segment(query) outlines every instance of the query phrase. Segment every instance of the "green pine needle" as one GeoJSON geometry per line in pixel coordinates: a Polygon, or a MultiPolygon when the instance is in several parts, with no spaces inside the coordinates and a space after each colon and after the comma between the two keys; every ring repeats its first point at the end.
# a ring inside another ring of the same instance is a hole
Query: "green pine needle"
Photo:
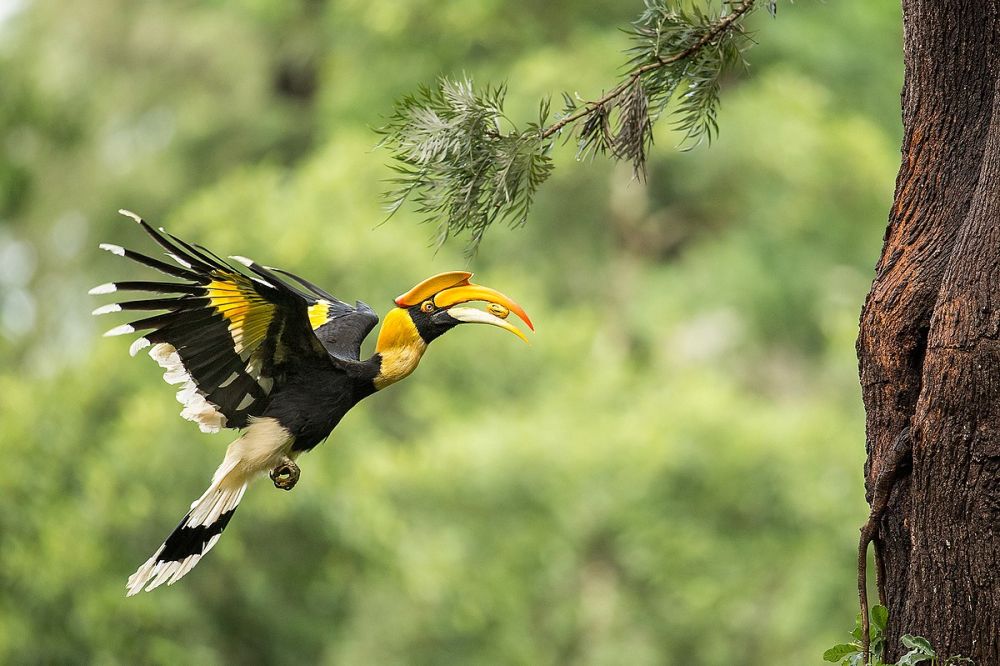
{"type": "Polygon", "coordinates": [[[455,235],[468,235],[467,253],[474,254],[489,227],[498,221],[516,227],[525,224],[537,191],[553,170],[549,152],[558,136],[576,143],[579,158],[599,154],[630,162],[637,178],[643,178],[656,121],[667,111],[672,115],[674,128],[683,135],[678,148],[686,150],[717,137],[720,82],[725,73],[743,62],[742,54],[751,43],[741,24],[758,1],[725,2],[714,12],[673,0],[645,0],[645,10],[627,32],[633,44],[626,50],[628,70],[620,83],[597,101],[579,102],[564,93],[564,108],[556,121],[548,125],[549,103],[545,99],[539,106],[538,120],[519,128],[504,115],[505,85],[476,89],[471,79],[440,79],[435,87],[423,87],[398,101],[392,115],[379,131],[383,138],[379,145],[391,151],[396,175],[385,197],[390,216],[409,201],[426,221],[436,224],[438,245],[455,235]]]}

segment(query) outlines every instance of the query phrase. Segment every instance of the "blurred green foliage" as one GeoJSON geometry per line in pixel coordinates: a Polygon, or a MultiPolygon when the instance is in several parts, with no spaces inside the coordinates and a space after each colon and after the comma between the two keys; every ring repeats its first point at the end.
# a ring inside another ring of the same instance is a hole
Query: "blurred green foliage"
{"type": "Polygon", "coordinates": [[[88,287],[139,271],[96,249],[97,242],[146,245],[137,228],[113,212],[123,206],[215,250],[290,268],[346,299],[362,298],[384,313],[394,296],[429,274],[466,265],[459,245],[432,252],[431,230],[405,209],[386,225],[378,199],[388,173],[373,132],[398,96],[441,74],[509,82],[508,111],[530,119],[539,96],[568,89],[590,98],[615,79],[624,43],[620,30],[642,7],[616,1],[389,0],[160,2],[0,2],[0,444],[9,467],[0,476],[0,663],[661,664],[815,664],[854,613],[855,532],[863,520],[863,424],[853,347],[858,313],[877,254],[897,162],[901,24],[898,6],[858,1],[783,4],[775,21],[760,13],[749,73],[724,86],[720,137],[711,148],[678,154],[668,127],[658,128],[647,186],[633,182],[627,166],[573,161],[572,149],[557,151],[555,171],[524,230],[491,230],[472,266],[480,280],[519,299],[538,325],[531,349],[491,329],[459,330],[436,342],[414,377],[367,401],[346,418],[330,441],[303,459],[303,481],[288,495],[261,483],[251,491],[218,548],[179,585],[125,600],[124,579],[149,555],[206,485],[231,435],[203,436],[179,411],[155,363],[127,358],[125,341],[98,336],[118,320],[92,321],[88,287]]]}

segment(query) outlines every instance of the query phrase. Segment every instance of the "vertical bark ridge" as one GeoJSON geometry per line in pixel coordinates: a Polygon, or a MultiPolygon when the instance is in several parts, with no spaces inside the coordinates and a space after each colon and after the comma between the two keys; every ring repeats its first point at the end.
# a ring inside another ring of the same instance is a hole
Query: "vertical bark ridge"
{"type": "MultiPolygon", "coordinates": [[[[996,78],[995,9],[991,3],[968,0],[903,0],[905,77],[902,98],[904,133],[900,169],[876,275],[862,311],[858,342],[859,370],[866,413],[867,440],[866,485],[869,495],[898,434],[912,422],[926,377],[926,354],[932,315],[952,252],[976,191],[992,110],[993,82],[996,78]]],[[[886,601],[890,611],[889,650],[894,650],[901,632],[913,630],[903,622],[912,585],[921,582],[911,575],[911,538],[907,520],[914,507],[909,476],[897,483],[887,511],[880,522],[878,538],[884,561],[886,601]]],[[[919,445],[923,432],[913,427],[912,438],[919,445]]]]}
{"type": "MultiPolygon", "coordinates": [[[[933,314],[924,369],[923,385],[914,421],[922,436],[914,445],[912,485],[914,500],[909,516],[912,547],[908,584],[910,591],[901,617],[908,630],[930,637],[941,655],[961,654],[972,657],[979,664],[1000,664],[1000,571],[995,567],[1000,560],[1000,124],[992,121],[985,125],[987,141],[978,184],[967,215],[951,254],[933,314]]],[[[1000,87],[994,91],[993,118],[1000,119],[1000,87]]]]}

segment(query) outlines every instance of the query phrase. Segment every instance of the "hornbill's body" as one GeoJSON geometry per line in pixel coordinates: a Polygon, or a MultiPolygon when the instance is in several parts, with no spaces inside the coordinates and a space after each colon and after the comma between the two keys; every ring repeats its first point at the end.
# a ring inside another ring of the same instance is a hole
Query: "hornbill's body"
{"type": "Polygon", "coordinates": [[[526,338],[504,318],[512,310],[531,327],[530,319],[518,305],[498,291],[469,283],[470,273],[454,272],[431,277],[397,298],[380,331],[374,356],[360,360],[360,345],[379,321],[373,309],[359,301],[352,307],[304,279],[279,269],[266,268],[242,257],[232,257],[244,270],[199,246],[193,246],[161,230],[157,231],[134,214],[120,211],[136,220],[177,265],[105,243],[102,248],[178,278],[181,282],[117,282],[94,287],[92,295],[131,290],[160,294],[158,298],[109,304],[96,309],[94,314],[138,310],[162,312],[112,329],[106,336],[145,331],[129,348],[132,355],[149,346],[151,355],[164,369],[167,383],[182,385],[176,397],[185,406],[180,415],[198,423],[201,430],[212,433],[224,427],[242,430],[241,436],[231,444],[208,489],[154,555],[133,574],[127,585],[129,596],[183,577],[217,541],[252,479],[268,471],[276,487],[290,490],[299,478],[295,457],[323,442],[347,412],[362,399],[412,373],[430,342],[460,323],[488,323],[526,338]],[[459,305],[471,301],[487,301],[490,313],[459,305]]]}

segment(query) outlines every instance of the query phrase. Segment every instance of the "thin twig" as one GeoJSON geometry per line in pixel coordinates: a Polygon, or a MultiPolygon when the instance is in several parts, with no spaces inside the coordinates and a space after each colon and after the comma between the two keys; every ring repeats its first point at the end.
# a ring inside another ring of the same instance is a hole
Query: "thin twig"
{"type": "Polygon", "coordinates": [[[696,53],[722,33],[729,29],[734,22],[755,6],[757,0],[744,0],[731,13],[720,19],[718,23],[695,43],[683,51],[666,58],[658,57],[656,61],[638,68],[624,81],[598,100],[589,102],[581,109],[561,119],[550,126],[542,130],[541,137],[546,139],[557,133],[565,126],[593,113],[605,104],[619,96],[631,87],[641,77],[645,74],[685,59],[696,53]]]}

